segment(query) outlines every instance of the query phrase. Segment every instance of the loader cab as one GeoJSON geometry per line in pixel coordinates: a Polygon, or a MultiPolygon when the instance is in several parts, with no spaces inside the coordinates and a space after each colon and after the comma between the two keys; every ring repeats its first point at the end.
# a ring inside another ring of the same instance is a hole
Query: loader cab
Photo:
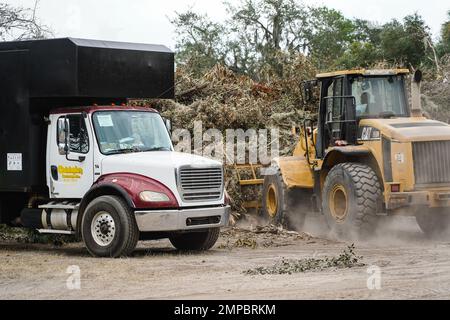
{"type": "Polygon", "coordinates": [[[405,76],[409,70],[374,70],[370,71],[362,70],[346,71],[323,74],[317,76],[320,93],[319,120],[316,146],[317,158],[321,160],[325,155],[325,150],[331,147],[339,147],[357,144],[358,124],[363,119],[406,117],[410,116],[407,100],[405,81],[405,76]]]}

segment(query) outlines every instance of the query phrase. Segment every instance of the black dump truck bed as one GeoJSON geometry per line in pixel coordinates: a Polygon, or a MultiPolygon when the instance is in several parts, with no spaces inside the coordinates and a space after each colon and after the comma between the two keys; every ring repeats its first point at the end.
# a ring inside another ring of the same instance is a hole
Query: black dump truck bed
{"type": "Polygon", "coordinates": [[[174,95],[174,54],[163,46],[66,38],[59,39],[11,42],[0,43],[0,192],[29,192],[40,191],[46,188],[45,173],[45,158],[47,126],[44,120],[50,109],[58,107],[79,106],[107,103],[122,103],[128,98],[152,98],[171,99],[174,95]],[[11,161],[21,162],[11,166],[11,161]]]}

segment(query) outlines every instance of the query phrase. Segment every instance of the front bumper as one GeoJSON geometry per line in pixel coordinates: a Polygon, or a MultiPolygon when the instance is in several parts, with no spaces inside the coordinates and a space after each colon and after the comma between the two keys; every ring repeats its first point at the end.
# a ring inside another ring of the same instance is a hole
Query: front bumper
{"type": "Polygon", "coordinates": [[[170,210],[150,211],[136,211],[135,214],[136,220],[138,227],[141,232],[155,232],[178,231],[183,231],[203,229],[223,227],[228,225],[231,208],[230,206],[226,206],[222,207],[203,208],[191,209],[170,210]]]}
{"type": "Polygon", "coordinates": [[[450,190],[435,190],[431,191],[422,191],[408,192],[390,193],[388,197],[387,208],[392,210],[405,207],[419,206],[436,207],[450,207],[450,190]]]}

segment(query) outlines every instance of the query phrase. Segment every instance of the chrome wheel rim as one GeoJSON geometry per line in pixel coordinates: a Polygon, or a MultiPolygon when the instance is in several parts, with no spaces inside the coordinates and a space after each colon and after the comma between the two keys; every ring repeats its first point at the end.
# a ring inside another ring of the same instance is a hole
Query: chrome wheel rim
{"type": "Polygon", "coordinates": [[[102,211],[96,214],[93,219],[91,225],[91,234],[95,242],[100,246],[105,247],[111,244],[115,237],[116,229],[115,223],[113,218],[108,212],[102,211]]]}

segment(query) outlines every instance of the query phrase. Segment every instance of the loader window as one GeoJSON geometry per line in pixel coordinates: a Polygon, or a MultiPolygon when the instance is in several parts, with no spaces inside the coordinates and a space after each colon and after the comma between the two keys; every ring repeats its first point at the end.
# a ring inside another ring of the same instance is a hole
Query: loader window
{"type": "Polygon", "coordinates": [[[358,77],[350,80],[351,83],[352,93],[356,100],[356,112],[358,117],[373,118],[379,117],[385,114],[389,114],[393,116],[407,116],[407,104],[404,89],[404,82],[402,76],[388,76],[384,77],[358,77]]]}
{"type": "Polygon", "coordinates": [[[328,92],[327,97],[331,99],[327,99],[327,107],[328,113],[330,117],[329,117],[328,121],[337,121],[342,120],[343,99],[341,98],[332,99],[334,97],[339,97],[343,96],[343,79],[339,78],[334,80],[332,85],[328,88],[328,92]]]}
{"type": "Polygon", "coordinates": [[[327,113],[327,122],[331,123],[330,131],[330,135],[332,139],[340,139],[342,132],[342,123],[339,122],[343,120],[343,109],[344,99],[340,98],[332,98],[335,97],[343,97],[343,78],[336,78],[333,82],[328,89],[327,96],[327,113]]]}

